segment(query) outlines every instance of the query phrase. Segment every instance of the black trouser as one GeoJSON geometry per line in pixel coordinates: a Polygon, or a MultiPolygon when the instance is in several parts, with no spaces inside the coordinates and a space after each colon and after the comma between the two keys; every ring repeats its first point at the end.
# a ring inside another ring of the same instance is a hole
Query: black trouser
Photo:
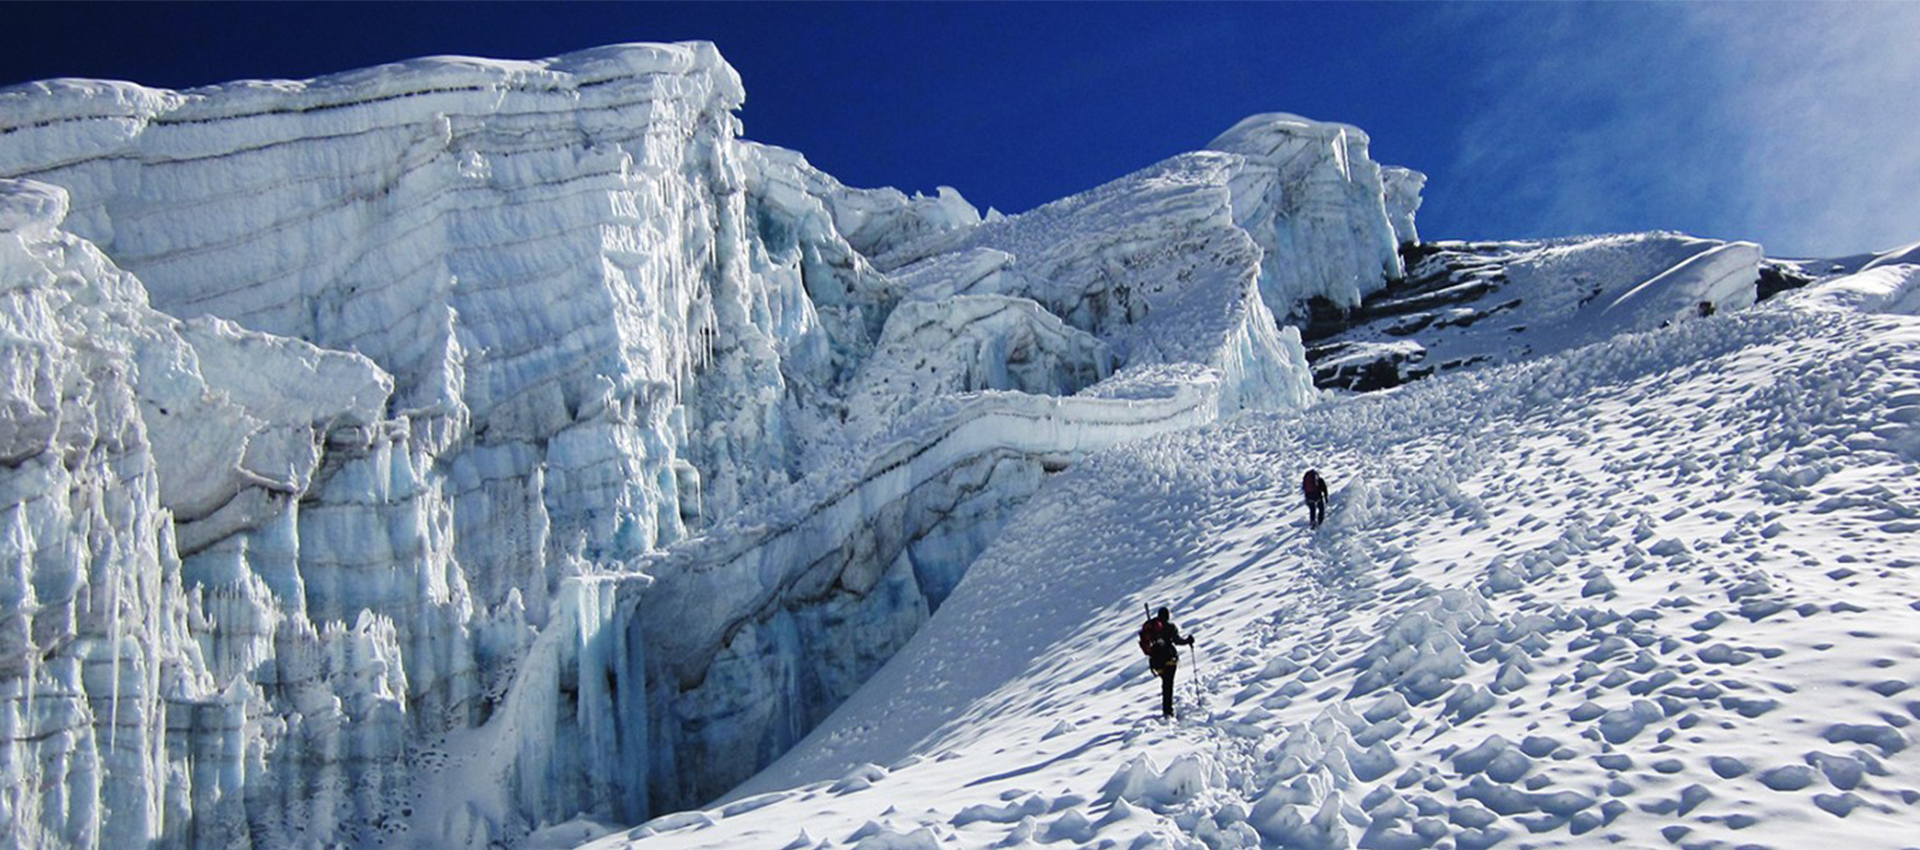
{"type": "Polygon", "coordinates": [[[1162,696],[1163,716],[1171,717],[1174,713],[1173,708],[1174,678],[1177,665],[1177,658],[1162,662],[1156,669],[1156,673],[1161,677],[1162,685],[1162,696]]]}
{"type": "Polygon", "coordinates": [[[1320,496],[1306,498],[1310,516],[1310,527],[1317,527],[1324,521],[1325,511],[1325,498],[1320,496]]]}

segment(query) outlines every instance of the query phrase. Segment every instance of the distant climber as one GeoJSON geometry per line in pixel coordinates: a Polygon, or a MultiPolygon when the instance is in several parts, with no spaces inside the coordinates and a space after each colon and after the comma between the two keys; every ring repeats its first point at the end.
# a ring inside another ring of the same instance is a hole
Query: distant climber
{"type": "Polygon", "coordinates": [[[1141,628],[1139,639],[1140,648],[1149,658],[1151,671],[1161,678],[1163,717],[1174,717],[1173,704],[1174,678],[1179,659],[1177,645],[1193,645],[1195,640],[1192,636],[1182,637],[1176,625],[1171,622],[1169,608],[1163,607],[1158,610],[1157,615],[1148,619],[1141,628]]]}
{"type": "Polygon", "coordinates": [[[1329,490],[1326,480],[1314,469],[1308,469],[1304,475],[1302,485],[1303,492],[1309,512],[1310,527],[1316,529],[1324,522],[1326,501],[1329,490]]]}

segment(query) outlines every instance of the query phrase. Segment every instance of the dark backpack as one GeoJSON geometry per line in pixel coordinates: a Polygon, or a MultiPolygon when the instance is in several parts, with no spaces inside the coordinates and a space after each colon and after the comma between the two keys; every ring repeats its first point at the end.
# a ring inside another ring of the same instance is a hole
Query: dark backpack
{"type": "Polygon", "coordinates": [[[1176,655],[1168,622],[1164,623],[1156,618],[1151,618],[1143,624],[1140,632],[1139,645],[1143,653],[1156,662],[1163,661],[1176,655]]]}
{"type": "Polygon", "coordinates": [[[1170,645],[1161,621],[1156,618],[1149,618],[1141,628],[1139,638],[1139,645],[1142,652],[1150,657],[1163,653],[1170,645]]]}
{"type": "Polygon", "coordinates": [[[1303,492],[1310,499],[1320,495],[1324,486],[1321,477],[1313,470],[1308,470],[1303,477],[1303,492]]]}

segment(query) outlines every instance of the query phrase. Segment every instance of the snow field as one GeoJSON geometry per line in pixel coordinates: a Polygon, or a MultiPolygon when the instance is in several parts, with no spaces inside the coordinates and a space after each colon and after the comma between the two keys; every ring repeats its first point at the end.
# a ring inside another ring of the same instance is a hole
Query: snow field
{"type": "Polygon", "coordinates": [[[911,643],[797,748],[710,810],[675,814],[605,840],[651,847],[1193,846],[1224,847],[1821,846],[1839,834],[1858,847],[1907,846],[1920,772],[1910,750],[1920,658],[1909,637],[1920,623],[1920,492],[1920,324],[1909,318],[1770,306],[1616,339],[1523,365],[1450,376],[1293,415],[1256,415],[1103,451],[1052,480],[995,542],[911,643]],[[1199,643],[1179,671],[1180,720],[1157,720],[1157,687],[1131,640],[1143,605],[1167,604],[1199,643]],[[1295,489],[1303,465],[1327,472],[1336,487],[1327,526],[1309,533],[1295,489]]]}

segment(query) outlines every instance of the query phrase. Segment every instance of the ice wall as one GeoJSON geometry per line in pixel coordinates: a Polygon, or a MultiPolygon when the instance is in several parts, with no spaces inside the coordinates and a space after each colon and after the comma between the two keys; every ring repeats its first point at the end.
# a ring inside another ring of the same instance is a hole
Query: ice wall
{"type": "MultiPolygon", "coordinates": [[[[175,550],[204,677],[225,687],[174,752],[192,761],[215,749],[222,767],[184,790],[174,818],[153,828],[175,841],[248,833],[273,845],[365,839],[406,824],[406,753],[495,718],[550,619],[574,610],[558,593],[571,576],[604,573],[699,524],[697,462],[754,457],[751,472],[776,483],[790,474],[780,362],[768,350],[806,348],[828,332],[808,319],[802,264],[831,250],[770,255],[772,216],[756,217],[748,186],[755,151],[735,141],[739,80],[708,44],[620,46],[534,63],[434,58],[303,82],[246,82],[179,93],[94,81],[53,81],[0,92],[0,172],[63,186],[72,206],[62,225],[138,273],[159,309],[200,318],[180,327],[181,345],[131,360],[169,555],[175,550]],[[198,369],[217,390],[177,377],[198,369]],[[722,378],[699,387],[697,367],[722,378]],[[346,698],[341,682],[372,695],[346,698]]],[[[487,814],[473,837],[511,837],[536,817],[644,815],[645,786],[633,789],[639,808],[596,790],[589,760],[564,753],[598,743],[523,719],[514,723],[552,764],[487,814]]],[[[100,838],[75,820],[45,833],[50,843],[92,844],[100,838]]],[[[544,716],[522,704],[586,701],[536,688],[514,703],[516,715],[544,716]]],[[[756,483],[743,473],[702,494],[711,507],[756,483]]],[[[102,706],[157,693],[151,687],[89,691],[102,706]]],[[[167,788],[150,772],[120,778],[158,794],[167,788]]],[[[903,195],[893,218],[916,222],[903,195]]]]}
{"type": "Polygon", "coordinates": [[[405,753],[398,729],[405,686],[392,621],[370,611],[324,628],[274,628],[300,600],[299,576],[286,560],[299,500],[311,490],[324,445],[342,433],[366,429],[392,387],[390,379],[368,359],[210,321],[182,322],[151,309],[141,284],[88,243],[60,229],[70,204],[65,190],[42,182],[0,181],[0,322],[5,328],[4,510],[7,576],[0,600],[4,613],[4,747],[0,749],[0,834],[26,845],[126,846],[145,841],[227,844],[247,838],[249,809],[274,809],[288,819],[328,821],[356,803],[389,794],[405,753]],[[358,726],[363,745],[302,787],[247,786],[245,776],[314,742],[309,724],[358,726]],[[258,570],[214,576],[215,562],[182,561],[179,543],[219,534],[262,541],[258,570]],[[273,724],[249,723],[249,715],[279,695],[304,706],[273,724]],[[268,392],[258,381],[265,369],[300,385],[288,391],[268,392]]]}
{"type": "Polygon", "coordinates": [[[1417,243],[1419,239],[1414,217],[1421,203],[1421,194],[1427,178],[1423,173],[1402,167],[1384,166],[1380,170],[1389,221],[1395,236],[1400,244],[1417,243]]]}
{"type": "Polygon", "coordinates": [[[436,57],[305,81],[251,81],[178,92],[101,81],[57,80],[0,90],[0,367],[0,477],[12,578],[0,600],[8,691],[0,836],[35,845],[506,843],[573,814],[632,820],[719,794],[797,741],[910,637],[1049,472],[1104,446],[1253,409],[1299,408],[1315,398],[1297,333],[1274,322],[1304,295],[1363,291],[1398,272],[1393,247],[1418,198],[1402,178],[1388,192],[1357,131],[1293,119],[1236,127],[1229,149],[1185,155],[1020,217],[985,220],[951,188],[930,196],[845,187],[792,152],[738,140],[741,81],[709,44],[620,45],[532,63],[436,57]]]}
{"type": "Polygon", "coordinates": [[[192,673],[185,603],[149,444],[129,374],[135,341],[143,330],[162,336],[164,321],[141,312],[143,298],[99,256],[56,231],[69,203],[57,186],[0,184],[0,269],[3,273],[0,362],[6,390],[0,448],[5,466],[4,578],[0,578],[0,689],[0,788],[0,831],[12,844],[97,843],[103,835],[151,836],[168,808],[185,808],[186,796],[151,780],[166,773],[167,703],[160,688],[163,680],[192,673]],[[137,617],[160,608],[163,596],[175,602],[171,619],[137,617]],[[89,699],[122,690],[134,699],[89,699]],[[39,787],[57,787],[59,794],[35,793],[39,787]],[[100,273],[90,279],[81,272],[88,265],[100,273]],[[74,309],[90,302],[105,309],[74,309]]]}
{"type": "Polygon", "coordinates": [[[1237,175],[1236,218],[1265,250],[1264,284],[1269,304],[1280,310],[1316,294],[1347,308],[1358,304],[1362,296],[1403,273],[1396,246],[1415,237],[1411,219],[1425,177],[1407,169],[1394,169],[1384,184],[1382,167],[1369,158],[1370,137],[1357,128],[1339,123],[1314,121],[1285,113],[1267,113],[1246,118],[1208,144],[1209,149],[1239,154],[1247,162],[1237,175]]]}

